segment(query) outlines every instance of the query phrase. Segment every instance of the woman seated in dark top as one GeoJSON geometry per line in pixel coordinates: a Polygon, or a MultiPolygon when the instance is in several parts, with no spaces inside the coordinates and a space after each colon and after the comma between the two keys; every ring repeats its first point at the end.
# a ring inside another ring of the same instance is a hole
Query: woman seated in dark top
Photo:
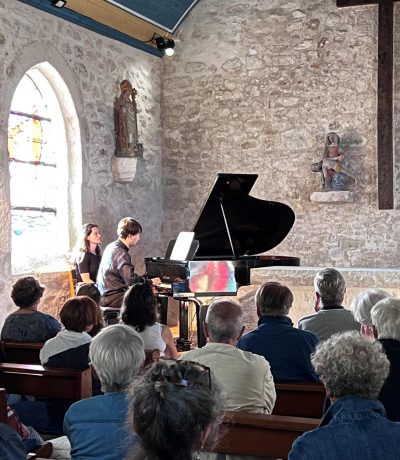
{"type": "Polygon", "coordinates": [[[97,317],[97,305],[93,300],[86,296],[78,296],[67,300],[60,311],[60,316],[61,322],[64,327],[55,337],[46,342],[40,352],[40,360],[42,364],[51,367],[55,367],[79,369],[85,369],[89,367],[89,348],[92,338],[88,333],[92,328],[96,321],[97,317]]]}
{"type": "Polygon", "coordinates": [[[97,224],[93,223],[83,224],[82,231],[82,240],[78,252],[75,265],[78,282],[91,283],[95,283],[101,259],[101,252],[100,248],[101,240],[101,236],[97,224]]]}
{"type": "Polygon", "coordinates": [[[61,325],[53,316],[37,311],[40,300],[43,295],[44,289],[35,278],[30,276],[18,279],[13,286],[11,296],[14,302],[19,308],[19,309],[7,317],[1,332],[1,340],[21,342],[43,342],[55,336],[61,330],[61,325]]]}

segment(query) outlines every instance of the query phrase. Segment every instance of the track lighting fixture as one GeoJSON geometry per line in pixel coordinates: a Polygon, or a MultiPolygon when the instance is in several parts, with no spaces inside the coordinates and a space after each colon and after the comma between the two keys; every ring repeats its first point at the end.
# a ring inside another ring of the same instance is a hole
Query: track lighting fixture
{"type": "Polygon", "coordinates": [[[162,52],[166,55],[171,57],[174,53],[175,44],[174,40],[165,38],[156,34],[154,34],[152,39],[151,41],[156,44],[158,50],[162,52]]]}
{"type": "Polygon", "coordinates": [[[51,0],[53,5],[56,7],[61,8],[62,8],[66,5],[67,1],[68,0],[51,0]]]}

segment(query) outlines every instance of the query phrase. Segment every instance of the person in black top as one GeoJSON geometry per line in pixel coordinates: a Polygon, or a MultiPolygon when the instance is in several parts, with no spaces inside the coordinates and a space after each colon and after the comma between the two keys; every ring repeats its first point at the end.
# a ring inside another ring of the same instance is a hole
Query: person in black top
{"type": "Polygon", "coordinates": [[[101,240],[101,235],[97,224],[93,223],[88,223],[83,225],[82,230],[82,238],[75,264],[77,277],[78,282],[91,283],[95,283],[101,259],[101,252],[100,248],[101,240]]]}

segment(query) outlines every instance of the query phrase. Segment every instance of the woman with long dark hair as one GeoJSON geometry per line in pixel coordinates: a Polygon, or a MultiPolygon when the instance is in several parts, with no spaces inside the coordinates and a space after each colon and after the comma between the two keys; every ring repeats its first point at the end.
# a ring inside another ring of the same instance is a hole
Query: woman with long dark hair
{"type": "Polygon", "coordinates": [[[146,350],[159,349],[162,356],[168,357],[176,359],[178,355],[171,331],[168,327],[157,322],[157,299],[153,292],[150,283],[142,283],[131,286],[124,296],[121,314],[121,321],[126,324],[134,327],[141,336],[146,350]]]}
{"type": "Polygon", "coordinates": [[[101,252],[100,248],[101,240],[101,235],[97,224],[93,223],[88,223],[83,225],[82,230],[82,234],[80,244],[78,249],[75,263],[78,282],[91,283],[95,283],[101,259],[101,252]]]}

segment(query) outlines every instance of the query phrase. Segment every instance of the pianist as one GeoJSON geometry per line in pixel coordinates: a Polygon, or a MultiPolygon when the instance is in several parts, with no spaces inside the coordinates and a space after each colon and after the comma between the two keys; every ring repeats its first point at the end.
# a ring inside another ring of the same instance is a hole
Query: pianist
{"type": "Polygon", "coordinates": [[[139,222],[130,217],[125,217],[119,222],[117,230],[118,235],[118,239],[110,244],[105,248],[98,272],[97,281],[97,285],[101,295],[100,306],[108,308],[120,308],[122,304],[122,300],[125,292],[129,286],[143,280],[134,270],[129,252],[129,249],[137,244],[140,239],[142,228],[139,222]]]}

